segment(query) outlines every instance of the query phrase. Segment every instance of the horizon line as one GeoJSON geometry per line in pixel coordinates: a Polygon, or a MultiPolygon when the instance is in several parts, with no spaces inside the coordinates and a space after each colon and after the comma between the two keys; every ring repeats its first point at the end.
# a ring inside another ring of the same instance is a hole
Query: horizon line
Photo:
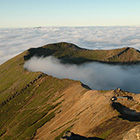
{"type": "Polygon", "coordinates": [[[82,27],[80,28],[85,27],[140,27],[140,25],[87,25],[83,26],[37,26],[23,27],[0,27],[0,29],[9,29],[14,28],[12,29],[26,28],[43,28],[56,27],[63,27],[61,28],[65,27],[69,27],[67,28],[71,27],[69,28],[74,27],[78,27],[76,28],[80,27],[78,28],[82,27]]]}

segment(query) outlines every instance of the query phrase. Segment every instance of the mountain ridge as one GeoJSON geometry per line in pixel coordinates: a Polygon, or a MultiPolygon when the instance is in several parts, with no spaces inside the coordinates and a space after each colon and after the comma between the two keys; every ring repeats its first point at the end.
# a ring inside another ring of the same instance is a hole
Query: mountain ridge
{"type": "MultiPolygon", "coordinates": [[[[129,96],[133,97],[134,101],[119,101],[119,103],[126,107],[140,112],[140,95],[132,93],[119,90],[107,90],[109,91],[101,90],[91,90],[85,87],[80,81],[76,81],[68,79],[59,79],[40,72],[31,72],[23,68],[24,63],[33,55],[35,55],[38,49],[32,49],[36,51],[31,54],[28,50],[9,60],[0,66],[0,78],[2,82],[0,82],[0,121],[0,139],[5,140],[14,140],[18,139],[23,140],[39,139],[50,140],[60,140],[64,133],[69,130],[76,134],[86,137],[94,137],[102,139],[111,140],[118,140],[123,138],[128,131],[139,124],[139,121],[131,121],[121,118],[121,114],[116,109],[112,107],[112,103],[111,98],[114,96],[129,96]]],[[[74,46],[71,46],[68,51],[61,54],[62,50],[67,51],[67,44],[63,44],[62,48],[60,52],[58,50],[54,51],[58,47],[52,44],[53,48],[49,46],[46,49],[50,51],[46,56],[51,53],[56,56],[63,60],[67,52],[68,58],[72,55],[72,59],[75,55],[72,50],[81,50],[75,53],[81,56],[84,54],[84,61],[80,59],[78,64],[86,62],[92,55],[92,51],[80,49],[74,46]]],[[[118,49],[114,52],[114,50],[107,52],[104,56],[111,56],[113,51],[113,56],[125,50],[126,49],[118,49]]],[[[41,57],[42,51],[44,55],[45,51],[40,50],[39,54],[41,57]]],[[[96,50],[96,54],[93,58],[97,57],[98,52],[96,50]]],[[[102,55],[104,51],[101,51],[98,55],[102,55]]],[[[131,53],[131,48],[126,51],[126,52],[130,51],[131,53]]],[[[125,52],[120,55],[120,56],[125,54],[125,52]]],[[[61,45],[59,44],[59,45],[61,49],[61,45]]],[[[76,61],[72,61],[73,63],[76,61]]]]}
{"type": "Polygon", "coordinates": [[[133,64],[140,63],[140,52],[137,50],[133,48],[127,47],[119,49],[105,50],[90,50],[81,48],[71,43],[61,42],[59,43],[50,44],[37,48],[32,48],[28,50],[28,54],[24,57],[25,60],[29,60],[32,56],[45,57],[52,55],[60,59],[62,63],[78,64],[82,64],[82,63],[94,61],[99,62],[106,63],[119,64],[117,63],[124,64],[133,64]]]}

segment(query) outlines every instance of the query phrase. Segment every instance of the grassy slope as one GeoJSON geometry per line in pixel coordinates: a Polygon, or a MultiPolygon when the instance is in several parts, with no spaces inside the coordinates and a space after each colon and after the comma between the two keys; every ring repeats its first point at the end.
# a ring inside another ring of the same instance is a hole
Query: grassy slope
{"type": "Polygon", "coordinates": [[[28,52],[25,52],[20,55],[8,61],[2,65],[0,67],[0,78],[2,82],[0,82],[0,134],[0,138],[6,140],[13,139],[17,139],[24,140],[27,138],[31,138],[35,133],[38,128],[51,119],[55,116],[55,110],[60,106],[61,102],[54,104],[54,100],[57,100],[60,96],[62,91],[70,85],[76,82],[67,79],[63,80],[62,80],[48,76],[39,72],[33,73],[35,72],[30,72],[23,69],[24,58],[23,56],[28,52]]]}
{"type": "Polygon", "coordinates": [[[73,44],[67,43],[61,42],[63,43],[49,44],[39,48],[33,48],[28,50],[29,52],[29,53],[26,57],[25,55],[25,59],[29,59],[30,58],[34,55],[39,56],[47,56],[52,55],[62,60],[62,62],[67,63],[75,63],[80,64],[89,61],[96,61],[116,63],[131,63],[140,62],[140,53],[139,51],[132,48],[126,48],[110,50],[89,50],[80,48],[77,46],[73,44]]]}
{"type": "Polygon", "coordinates": [[[32,73],[27,71],[23,69],[23,65],[24,61],[23,56],[27,53],[25,52],[20,55],[8,61],[2,65],[0,67],[0,78],[2,82],[0,84],[0,104],[5,100],[11,97],[11,95],[16,93],[17,92],[19,93],[25,86],[26,88],[27,83],[29,83],[40,75],[42,73],[32,73]]]}

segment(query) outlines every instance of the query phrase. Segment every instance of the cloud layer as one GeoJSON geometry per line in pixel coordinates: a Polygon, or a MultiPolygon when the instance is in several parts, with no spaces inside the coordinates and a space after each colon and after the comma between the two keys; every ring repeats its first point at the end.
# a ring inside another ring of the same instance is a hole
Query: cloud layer
{"type": "MultiPolygon", "coordinates": [[[[42,28],[27,28],[5,29],[0,29],[0,64],[22,52],[30,48],[35,47],[33,48],[42,46],[46,44],[60,42],[68,42],[73,43],[81,47],[89,49],[109,49],[125,47],[133,47],[140,50],[140,27],[44,27],[42,28]]],[[[93,89],[114,89],[118,87],[122,88],[122,89],[140,93],[139,85],[140,73],[140,66],[131,66],[133,67],[125,66],[115,66],[96,63],[90,63],[79,66],[73,65],[63,65],[56,59],[51,57],[43,59],[34,57],[25,64],[25,67],[33,71],[41,71],[48,74],[61,78],[68,78],[82,81],[83,83],[88,85],[93,89]],[[62,74],[59,72],[65,70],[62,74]],[[38,65],[35,64],[38,63],[38,65]]]]}
{"type": "Polygon", "coordinates": [[[106,90],[115,89],[119,87],[120,88],[124,90],[133,92],[138,93],[140,93],[139,80],[140,82],[140,65],[135,65],[129,66],[123,65],[125,66],[117,65],[113,65],[97,63],[98,62],[87,63],[79,66],[77,65],[66,65],[62,64],[59,60],[51,56],[49,57],[44,58],[40,58],[33,56],[30,60],[25,63],[24,68],[25,68],[31,71],[40,71],[58,78],[67,78],[77,80],[79,80],[90,87],[90,88],[98,90],[106,90]]]}
{"type": "Polygon", "coordinates": [[[74,43],[80,47],[91,49],[110,49],[124,47],[133,47],[140,50],[140,27],[45,27],[41,28],[27,28],[7,29],[0,29],[0,64],[1,64],[7,60],[20,53],[32,47],[39,47],[49,43],[61,42],[65,41],[66,42],[74,43]]]}

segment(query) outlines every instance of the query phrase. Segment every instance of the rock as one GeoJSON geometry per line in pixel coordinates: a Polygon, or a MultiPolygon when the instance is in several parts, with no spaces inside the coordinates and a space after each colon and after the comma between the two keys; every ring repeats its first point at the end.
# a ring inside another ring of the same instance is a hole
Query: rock
{"type": "Polygon", "coordinates": [[[135,127],[126,133],[123,139],[124,140],[140,140],[140,125],[139,125],[135,127]]]}
{"type": "Polygon", "coordinates": [[[60,140],[103,140],[103,139],[95,137],[89,137],[89,138],[76,134],[72,133],[74,132],[66,131],[68,132],[65,132],[63,136],[60,140]]]}

